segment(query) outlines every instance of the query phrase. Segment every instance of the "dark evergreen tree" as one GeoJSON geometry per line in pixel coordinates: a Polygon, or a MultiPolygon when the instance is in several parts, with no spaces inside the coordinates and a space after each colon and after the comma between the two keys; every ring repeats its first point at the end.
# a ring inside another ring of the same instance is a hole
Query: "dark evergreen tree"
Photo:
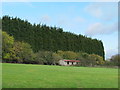
{"type": "Polygon", "coordinates": [[[104,49],[102,41],[95,39],[89,38],[85,36],[81,35],[77,35],[73,33],[68,32],[64,32],[62,28],[48,26],[40,24],[31,24],[26,20],[22,20],[19,18],[15,17],[15,18],[7,16],[3,16],[2,19],[2,30],[7,32],[7,33],[15,38],[15,40],[19,41],[23,41],[29,43],[31,45],[34,52],[43,51],[51,51],[55,52],[59,50],[68,51],[81,52],[79,51],[85,52],[89,54],[96,54],[102,56],[104,59],[104,49]]]}

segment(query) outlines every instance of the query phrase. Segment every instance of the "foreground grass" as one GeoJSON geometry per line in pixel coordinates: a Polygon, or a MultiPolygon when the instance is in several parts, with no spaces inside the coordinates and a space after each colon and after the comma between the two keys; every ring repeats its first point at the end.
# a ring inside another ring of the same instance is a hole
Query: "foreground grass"
{"type": "Polygon", "coordinates": [[[2,63],[0,61],[0,90],[2,89],[2,63]]]}
{"type": "Polygon", "coordinates": [[[98,68],[80,67],[74,67],[56,66],[39,65],[23,64],[10,64],[4,63],[2,69],[3,67],[3,88],[118,88],[118,69],[106,68],[98,68]]]}

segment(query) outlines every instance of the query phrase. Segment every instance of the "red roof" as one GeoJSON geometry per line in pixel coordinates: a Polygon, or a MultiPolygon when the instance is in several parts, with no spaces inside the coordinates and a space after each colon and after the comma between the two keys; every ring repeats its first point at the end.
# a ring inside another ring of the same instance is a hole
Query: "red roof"
{"type": "Polygon", "coordinates": [[[81,62],[78,60],[62,60],[64,61],[75,62],[81,62]]]}

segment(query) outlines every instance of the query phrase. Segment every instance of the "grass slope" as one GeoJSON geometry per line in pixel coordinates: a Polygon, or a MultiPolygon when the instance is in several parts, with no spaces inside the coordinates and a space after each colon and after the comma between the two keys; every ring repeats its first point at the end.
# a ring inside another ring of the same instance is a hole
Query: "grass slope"
{"type": "Polygon", "coordinates": [[[80,67],[74,67],[56,66],[38,65],[34,65],[28,64],[30,65],[22,64],[10,64],[4,63],[2,69],[3,67],[3,88],[118,88],[118,69],[106,68],[98,68],[80,67]]]}

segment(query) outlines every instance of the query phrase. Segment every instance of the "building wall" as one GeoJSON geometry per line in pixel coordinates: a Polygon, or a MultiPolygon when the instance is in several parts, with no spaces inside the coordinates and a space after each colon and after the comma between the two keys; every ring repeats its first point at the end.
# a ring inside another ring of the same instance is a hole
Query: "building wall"
{"type": "Polygon", "coordinates": [[[67,62],[66,62],[62,60],[60,60],[59,63],[61,65],[67,65],[67,62]]]}
{"type": "Polygon", "coordinates": [[[72,65],[72,62],[69,62],[69,65],[72,65]]]}
{"type": "Polygon", "coordinates": [[[76,65],[78,63],[74,62],[73,65],[76,65]]]}
{"type": "Polygon", "coordinates": [[[66,63],[68,62],[61,60],[59,62],[60,65],[66,65],[64,66],[68,65],[69,67],[69,65],[76,65],[78,63],[74,62],[73,63],[73,64],[71,63],[73,62],[69,62],[69,64],[66,63]]]}

